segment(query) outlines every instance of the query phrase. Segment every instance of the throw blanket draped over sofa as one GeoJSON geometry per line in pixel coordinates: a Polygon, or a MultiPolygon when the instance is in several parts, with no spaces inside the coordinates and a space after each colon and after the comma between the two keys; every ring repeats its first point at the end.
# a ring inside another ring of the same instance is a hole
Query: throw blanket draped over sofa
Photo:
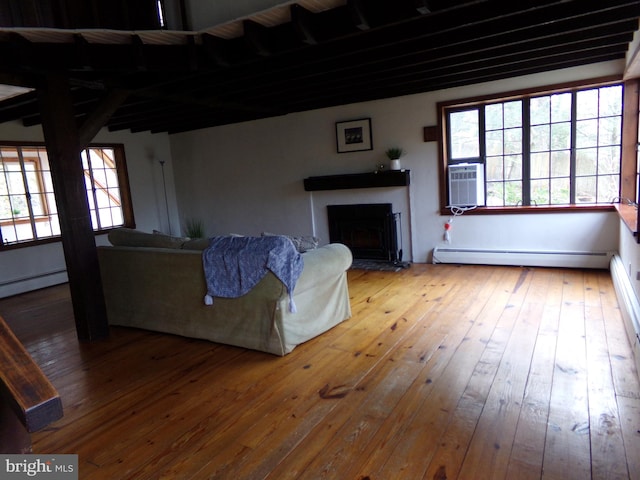
{"type": "Polygon", "coordinates": [[[247,293],[236,298],[216,297],[212,305],[205,305],[203,299],[207,293],[203,262],[203,250],[209,246],[210,240],[187,240],[128,229],[117,229],[108,234],[112,245],[97,247],[109,322],[113,325],[129,326],[195,338],[262,351],[282,356],[290,352],[298,345],[328,330],[351,316],[346,272],[351,265],[352,257],[350,250],[342,244],[328,244],[301,254],[302,270],[293,289],[293,298],[298,312],[291,312],[289,291],[270,269],[247,293]]]}
{"type": "Polygon", "coordinates": [[[247,293],[270,271],[284,284],[290,297],[290,311],[296,312],[295,304],[292,299],[294,289],[297,281],[303,269],[303,259],[291,240],[284,236],[247,237],[242,236],[220,236],[211,238],[209,246],[203,251],[203,266],[207,288],[206,305],[212,305],[214,296],[229,298],[239,297],[247,293]]]}

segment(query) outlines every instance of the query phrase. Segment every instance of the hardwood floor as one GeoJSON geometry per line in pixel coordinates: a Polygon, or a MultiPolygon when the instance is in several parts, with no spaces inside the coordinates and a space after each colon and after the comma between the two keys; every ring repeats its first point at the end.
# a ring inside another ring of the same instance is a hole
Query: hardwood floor
{"type": "Polygon", "coordinates": [[[0,312],[61,394],[65,416],[33,437],[37,453],[79,453],[81,479],[202,479],[438,479],[640,479],[640,386],[608,271],[470,266],[416,265],[401,272],[349,271],[349,283],[354,317],[282,358],[229,346],[124,328],[112,328],[109,340],[90,344],[77,343],[66,285],[0,300],[0,312]]]}

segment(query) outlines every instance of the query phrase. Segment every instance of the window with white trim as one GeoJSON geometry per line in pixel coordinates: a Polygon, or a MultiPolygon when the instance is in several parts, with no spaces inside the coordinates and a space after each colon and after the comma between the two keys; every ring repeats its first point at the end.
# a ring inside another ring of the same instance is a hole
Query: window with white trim
{"type": "MultiPolygon", "coordinates": [[[[40,145],[10,145],[0,144],[0,229],[3,247],[59,237],[61,233],[49,163],[46,148],[40,145]]],[[[128,219],[133,219],[131,210],[124,158],[124,149],[122,145],[111,145],[107,146],[93,146],[82,151],[81,155],[92,224],[95,231],[99,231],[129,224],[128,219]]]]}
{"type": "Polygon", "coordinates": [[[623,91],[622,83],[471,104],[467,101],[464,106],[451,105],[444,108],[444,116],[446,137],[445,160],[447,165],[462,163],[481,163],[485,165],[485,179],[486,205],[496,207],[596,204],[609,203],[620,197],[623,91]]]}

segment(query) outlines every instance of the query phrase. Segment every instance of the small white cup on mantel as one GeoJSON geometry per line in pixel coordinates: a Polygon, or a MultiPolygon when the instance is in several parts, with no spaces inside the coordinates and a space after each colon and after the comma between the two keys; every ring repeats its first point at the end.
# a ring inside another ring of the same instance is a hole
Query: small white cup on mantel
{"type": "Polygon", "coordinates": [[[401,170],[401,164],[399,159],[392,159],[390,162],[390,169],[393,170],[398,171],[396,170],[401,170]]]}

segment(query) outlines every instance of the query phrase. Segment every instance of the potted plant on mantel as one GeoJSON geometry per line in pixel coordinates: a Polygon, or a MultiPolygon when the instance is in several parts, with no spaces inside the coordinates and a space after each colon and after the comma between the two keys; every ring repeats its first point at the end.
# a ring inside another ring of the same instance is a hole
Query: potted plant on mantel
{"type": "Polygon", "coordinates": [[[390,170],[400,170],[401,168],[400,162],[399,158],[403,155],[403,149],[398,147],[393,147],[386,150],[386,154],[390,161],[390,170]]]}

